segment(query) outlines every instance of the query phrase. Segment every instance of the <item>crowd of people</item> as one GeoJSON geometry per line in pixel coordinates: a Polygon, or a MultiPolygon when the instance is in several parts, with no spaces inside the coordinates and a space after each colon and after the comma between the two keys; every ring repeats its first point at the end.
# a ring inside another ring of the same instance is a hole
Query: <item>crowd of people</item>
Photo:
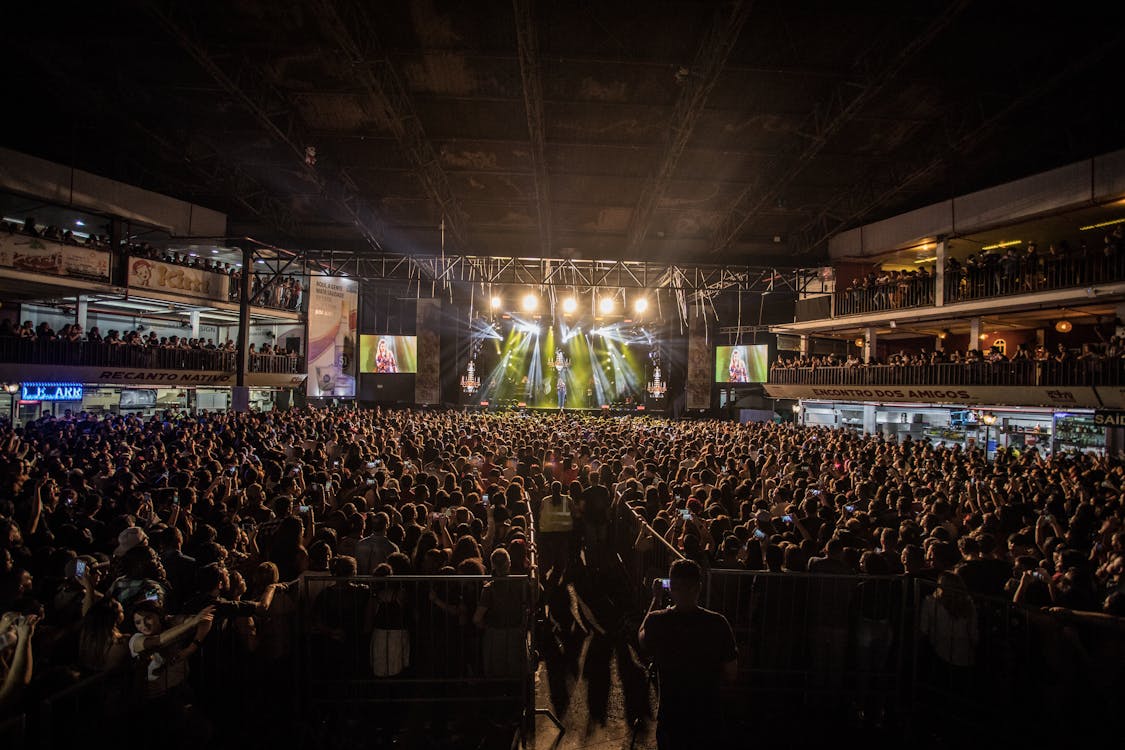
{"type": "Polygon", "coordinates": [[[945,262],[947,302],[1117,280],[1121,275],[1120,259],[1125,256],[1125,230],[1120,222],[1103,235],[1100,248],[1091,248],[1084,239],[1075,248],[1066,240],[1050,243],[1045,251],[1040,251],[1037,242],[1011,246],[993,251],[977,251],[961,261],[951,256],[945,262]]]}
{"type": "MultiPolygon", "coordinates": [[[[178,359],[182,353],[200,353],[191,355],[196,359],[183,359],[185,367],[189,361],[204,369],[228,369],[233,366],[237,345],[233,339],[217,342],[213,338],[193,337],[174,335],[164,336],[152,331],[145,332],[139,329],[120,331],[111,328],[103,335],[98,326],[93,326],[87,331],[78,323],[64,325],[56,332],[46,320],[37,326],[30,319],[17,326],[8,318],[0,322],[0,341],[17,339],[30,342],[67,342],[78,345],[89,344],[97,348],[108,347],[123,353],[170,352],[178,359]]],[[[250,371],[297,372],[300,365],[299,354],[279,344],[264,342],[259,345],[249,344],[250,371]]],[[[85,352],[80,348],[68,348],[68,355],[82,356],[85,352]]]]}
{"type": "Polygon", "coordinates": [[[984,350],[974,349],[962,352],[955,350],[947,351],[941,350],[908,352],[904,350],[892,353],[884,357],[875,357],[866,363],[855,351],[843,356],[837,354],[780,356],[771,364],[771,370],[782,369],[814,369],[830,367],[857,368],[877,366],[916,366],[949,364],[1014,363],[1027,362],[1063,364],[1074,362],[1103,362],[1125,359],[1125,340],[1118,336],[1112,336],[1109,340],[1101,343],[1083,343],[1076,349],[1058,342],[1053,350],[1042,344],[1033,347],[1028,344],[1020,344],[1010,356],[998,346],[991,346],[984,350]]]}
{"type": "Polygon", "coordinates": [[[864,276],[854,279],[846,288],[837,313],[845,315],[927,305],[934,303],[935,273],[930,267],[923,266],[917,269],[904,271],[883,269],[872,270],[864,276]]]}
{"type": "Polygon", "coordinates": [[[63,681],[132,663],[144,673],[154,716],[203,732],[197,710],[212,719],[230,714],[232,692],[245,682],[217,678],[227,660],[254,665],[253,679],[282,686],[296,647],[285,616],[306,607],[316,664],[362,650],[351,668],[370,677],[419,676],[455,659],[463,675],[509,674],[526,666],[510,634],[526,633],[528,610],[536,605],[527,588],[492,585],[528,573],[546,588],[564,586],[574,565],[606,570],[612,563],[608,529],[627,512],[639,514],[684,557],[706,570],[789,571],[822,574],[894,574],[933,581],[949,592],[983,595],[1077,617],[1125,617],[1125,530],[1122,526],[1125,465],[1121,456],[1000,451],[992,462],[980,452],[795,425],[441,411],[306,409],[271,413],[50,418],[0,433],[0,598],[4,710],[15,710],[63,681]],[[492,575],[490,585],[414,588],[352,580],[357,573],[388,581],[410,572],[451,577],[492,575]],[[424,637],[415,628],[438,621],[474,648],[452,650],[448,638],[424,637]]]}
{"type": "MultiPolygon", "coordinates": [[[[1119,280],[1125,272],[1120,263],[1125,256],[1125,228],[1119,223],[1103,235],[1100,247],[1092,248],[1082,239],[1075,248],[1066,240],[1050,243],[1045,251],[1040,251],[1036,242],[974,252],[960,260],[950,254],[944,262],[945,301],[950,302],[1119,280]]],[[[850,282],[838,298],[836,315],[844,315],[875,312],[934,304],[936,267],[922,264],[917,270],[874,269],[850,282]]]]}

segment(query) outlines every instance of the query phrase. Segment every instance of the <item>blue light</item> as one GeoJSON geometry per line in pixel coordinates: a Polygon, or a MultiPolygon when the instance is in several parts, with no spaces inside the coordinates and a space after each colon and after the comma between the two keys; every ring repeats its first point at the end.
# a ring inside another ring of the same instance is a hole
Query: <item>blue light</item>
{"type": "Polygon", "coordinates": [[[42,401],[47,402],[70,401],[82,401],[84,393],[84,386],[80,383],[46,382],[26,382],[21,384],[21,398],[25,401],[42,401]]]}

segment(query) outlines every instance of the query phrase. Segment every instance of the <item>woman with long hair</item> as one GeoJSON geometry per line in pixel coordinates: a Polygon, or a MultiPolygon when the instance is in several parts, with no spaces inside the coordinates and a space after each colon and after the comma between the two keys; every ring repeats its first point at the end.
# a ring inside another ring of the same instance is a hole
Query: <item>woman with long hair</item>
{"type": "Polygon", "coordinates": [[[291,516],[287,516],[281,521],[272,537],[268,559],[277,566],[281,581],[287,582],[295,580],[309,565],[309,556],[304,544],[304,528],[301,519],[291,516]]]}
{"type": "Polygon", "coordinates": [[[127,663],[129,655],[128,638],[118,627],[124,622],[124,609],[119,602],[111,597],[105,597],[92,606],[82,620],[79,635],[79,663],[83,668],[93,671],[111,671],[127,663]]]}
{"type": "Polygon", "coordinates": [[[540,569],[543,573],[544,583],[549,585],[553,582],[560,585],[565,583],[571,548],[571,537],[574,526],[571,496],[563,492],[563,486],[559,480],[551,483],[550,492],[542,501],[538,516],[539,523],[538,548],[540,559],[540,569]]]}

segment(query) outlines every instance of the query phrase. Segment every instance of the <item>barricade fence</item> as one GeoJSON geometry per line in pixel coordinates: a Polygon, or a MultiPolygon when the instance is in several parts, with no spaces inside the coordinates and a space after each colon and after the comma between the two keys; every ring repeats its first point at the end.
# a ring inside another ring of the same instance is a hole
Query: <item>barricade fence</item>
{"type": "Polygon", "coordinates": [[[309,708],[346,714],[378,704],[444,704],[463,707],[461,712],[492,711],[523,733],[530,731],[534,709],[534,678],[533,635],[538,588],[534,576],[406,575],[383,577],[307,577],[301,581],[298,612],[300,643],[298,677],[309,708]],[[474,622],[474,616],[483,605],[483,621],[474,622]]]}
{"type": "Polygon", "coordinates": [[[1125,360],[1092,358],[1072,361],[1023,361],[925,364],[919,365],[873,365],[785,368],[775,368],[770,371],[769,382],[779,384],[804,385],[824,385],[1011,386],[1073,387],[1082,386],[1117,385],[1125,381],[1125,360]]]}
{"type": "Polygon", "coordinates": [[[641,601],[650,601],[653,580],[666,577],[673,562],[684,557],[675,547],[662,537],[630,506],[622,504],[620,513],[612,528],[612,545],[631,583],[641,593],[641,601]]]}

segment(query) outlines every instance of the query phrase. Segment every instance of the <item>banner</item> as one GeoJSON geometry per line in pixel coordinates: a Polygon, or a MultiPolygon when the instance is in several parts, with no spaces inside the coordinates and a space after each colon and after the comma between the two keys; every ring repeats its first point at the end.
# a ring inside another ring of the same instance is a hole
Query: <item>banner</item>
{"type": "Polygon", "coordinates": [[[131,290],[151,290],[219,301],[229,301],[229,277],[223,274],[142,258],[128,258],[128,285],[131,290]]]}
{"type": "Polygon", "coordinates": [[[896,403],[932,403],[966,405],[1014,405],[1068,408],[1081,407],[1091,408],[1099,405],[1097,395],[1092,387],[947,386],[918,386],[798,385],[769,383],[763,387],[771,398],[830,400],[861,402],[896,403]]]}
{"type": "Polygon", "coordinates": [[[712,385],[711,376],[711,351],[707,336],[706,318],[698,310],[692,310],[689,316],[689,332],[686,393],[686,409],[710,409],[712,385]]]}
{"type": "MultiPolygon", "coordinates": [[[[234,371],[214,371],[145,369],[124,367],[72,366],[12,363],[0,363],[0,379],[7,382],[64,381],[71,383],[134,386],[189,387],[212,387],[233,386],[237,380],[234,371]]],[[[255,388],[278,388],[299,387],[306,379],[305,373],[263,373],[251,372],[246,374],[246,385],[255,388]]]]}
{"type": "Polygon", "coordinates": [[[440,338],[442,311],[441,299],[417,299],[418,362],[417,373],[415,383],[415,403],[420,404],[439,404],[441,399],[440,378],[440,338]]]}
{"type": "Polygon", "coordinates": [[[71,246],[35,237],[17,234],[0,235],[0,266],[22,271],[79,278],[109,283],[110,279],[110,252],[90,248],[71,246]]]}
{"type": "Polygon", "coordinates": [[[357,333],[358,282],[344,277],[312,275],[310,279],[308,314],[308,346],[307,359],[308,367],[307,394],[311,397],[355,397],[356,378],[355,374],[357,333]]]}

